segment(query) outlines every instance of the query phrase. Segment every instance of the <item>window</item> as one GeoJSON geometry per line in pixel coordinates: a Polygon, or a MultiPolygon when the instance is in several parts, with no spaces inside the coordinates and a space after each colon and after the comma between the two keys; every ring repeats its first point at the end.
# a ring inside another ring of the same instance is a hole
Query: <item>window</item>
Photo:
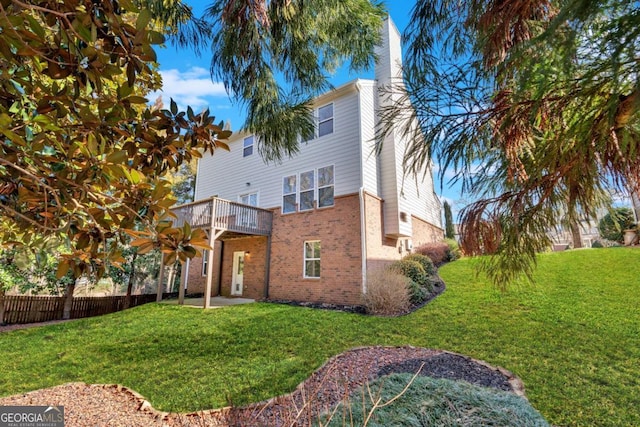
{"type": "Polygon", "coordinates": [[[296,175],[290,175],[292,176],[285,177],[283,181],[283,203],[282,212],[287,213],[296,212],[296,198],[297,188],[296,175]]]}
{"type": "Polygon", "coordinates": [[[333,206],[334,204],[334,166],[326,166],[328,167],[318,168],[318,208],[333,206]]]}
{"type": "Polygon", "coordinates": [[[314,181],[315,175],[315,171],[311,170],[300,174],[300,211],[312,210],[314,207],[314,200],[315,186],[314,181]]]}
{"type": "Polygon", "coordinates": [[[315,125],[316,121],[315,116],[313,110],[311,113],[311,122],[313,123],[313,127],[312,131],[308,134],[302,134],[300,140],[301,138],[301,142],[307,142],[313,140],[315,137],[315,125]]]}
{"type": "Polygon", "coordinates": [[[304,241],[304,278],[320,278],[320,267],[321,269],[320,260],[321,246],[320,241],[304,241]]]}
{"type": "Polygon", "coordinates": [[[202,253],[202,276],[207,276],[208,264],[208,250],[203,250],[202,253]]]}
{"type": "Polygon", "coordinates": [[[245,157],[249,156],[253,154],[254,142],[254,135],[244,138],[243,145],[243,157],[245,157]]]}
{"type": "Polygon", "coordinates": [[[239,196],[239,203],[245,204],[246,205],[258,207],[258,194],[259,193],[255,192],[253,193],[246,194],[239,196]]]}
{"type": "Polygon", "coordinates": [[[321,208],[334,206],[334,166],[333,165],[303,172],[298,175],[291,175],[283,178],[283,197],[282,212],[286,213],[309,211],[315,208],[321,208]]]}
{"type": "MultiPolygon", "coordinates": [[[[248,227],[257,227],[258,220],[256,211],[251,209],[244,208],[238,210],[237,215],[237,225],[248,227]]],[[[253,192],[255,193],[250,193],[239,196],[239,202],[245,205],[254,206],[258,206],[258,192],[253,192]]]]}
{"type": "Polygon", "coordinates": [[[301,142],[307,142],[312,140],[316,137],[321,137],[333,133],[334,126],[333,125],[333,104],[329,104],[312,111],[312,120],[314,124],[314,130],[308,135],[301,135],[300,138],[301,142]]]}
{"type": "Polygon", "coordinates": [[[333,104],[329,104],[319,108],[318,111],[318,136],[321,137],[325,135],[333,133],[333,104]]]}

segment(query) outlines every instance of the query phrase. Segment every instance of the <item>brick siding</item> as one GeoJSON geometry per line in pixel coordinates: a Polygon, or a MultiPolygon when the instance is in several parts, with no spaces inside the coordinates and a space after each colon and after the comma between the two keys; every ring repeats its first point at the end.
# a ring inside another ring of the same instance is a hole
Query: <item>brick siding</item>
{"type": "MultiPolygon", "coordinates": [[[[269,299],[346,304],[359,304],[361,300],[362,283],[360,202],[358,194],[336,197],[334,207],[282,215],[279,208],[274,210],[269,288],[269,299]],[[321,241],[321,273],[318,279],[304,279],[304,241],[321,241]]],[[[245,265],[242,297],[260,299],[264,296],[267,237],[249,236],[216,242],[216,257],[212,295],[217,295],[218,285],[223,296],[229,296],[231,291],[233,252],[245,251],[245,265]],[[223,258],[222,279],[218,281],[220,253],[223,258]]],[[[408,254],[404,238],[389,238],[384,235],[383,199],[365,193],[367,261],[367,271],[379,269],[408,254]]],[[[443,229],[413,216],[412,220],[413,234],[411,239],[414,247],[443,239],[443,229]]],[[[202,276],[202,258],[191,259],[187,293],[204,292],[206,277],[202,276]]]]}
{"type": "Polygon", "coordinates": [[[283,299],[299,301],[319,302],[343,304],[360,304],[362,281],[359,196],[355,194],[335,198],[335,205],[330,208],[317,209],[309,212],[295,213],[282,215],[278,209],[274,214],[271,261],[271,269],[269,290],[271,299],[283,299]],[[304,241],[319,240],[321,244],[321,271],[319,279],[304,279],[303,274],[304,259],[303,255],[304,241]]]}

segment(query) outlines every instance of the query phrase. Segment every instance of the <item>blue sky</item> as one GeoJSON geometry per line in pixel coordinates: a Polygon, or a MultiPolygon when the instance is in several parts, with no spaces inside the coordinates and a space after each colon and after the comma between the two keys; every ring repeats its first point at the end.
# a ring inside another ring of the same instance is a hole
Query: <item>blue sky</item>
{"type": "MultiPolygon", "coordinates": [[[[148,98],[153,102],[160,94],[167,106],[170,98],[174,99],[183,110],[188,104],[197,112],[209,107],[211,113],[219,120],[230,121],[233,130],[238,130],[243,123],[246,114],[231,102],[225,91],[222,83],[212,81],[209,71],[210,53],[205,51],[200,58],[188,50],[178,50],[174,47],[169,46],[161,49],[156,49],[163,79],[163,91],[152,95],[148,98]]],[[[392,19],[402,33],[409,20],[414,1],[388,1],[387,5],[388,11],[392,19]]],[[[460,199],[459,186],[449,187],[446,182],[441,192],[439,182],[436,182],[436,192],[454,205],[454,215],[461,206],[455,206],[455,201],[460,199]]],[[[330,80],[333,85],[338,86],[357,77],[366,78],[373,78],[373,70],[367,73],[350,74],[346,71],[340,71],[330,80]]],[[[186,3],[192,6],[195,14],[199,17],[210,2],[206,0],[186,0],[186,3]]]]}

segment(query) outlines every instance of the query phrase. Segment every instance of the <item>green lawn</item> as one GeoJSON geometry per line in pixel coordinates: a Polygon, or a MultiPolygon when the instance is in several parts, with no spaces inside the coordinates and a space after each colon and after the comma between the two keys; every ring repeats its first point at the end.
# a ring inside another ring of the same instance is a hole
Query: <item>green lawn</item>
{"type": "Polygon", "coordinates": [[[440,269],[448,291],[420,310],[401,318],[382,318],[270,304],[253,304],[206,311],[156,303],[102,317],[0,334],[0,396],[76,381],[125,384],[146,396],[158,410],[186,411],[253,402],[290,391],[328,358],[351,347],[367,345],[410,345],[451,350],[507,368],[523,378],[530,401],[550,422],[557,425],[640,426],[640,249],[610,248],[541,255],[535,286],[521,286],[502,293],[474,274],[474,260],[461,260],[440,269]]]}

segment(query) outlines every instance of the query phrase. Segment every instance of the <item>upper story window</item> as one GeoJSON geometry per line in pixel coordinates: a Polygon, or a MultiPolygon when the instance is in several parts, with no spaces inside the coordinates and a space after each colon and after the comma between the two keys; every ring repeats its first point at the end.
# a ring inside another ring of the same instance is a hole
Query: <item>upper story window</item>
{"type": "Polygon", "coordinates": [[[334,166],[331,165],[312,170],[302,172],[298,174],[284,177],[283,184],[283,196],[282,213],[287,213],[309,211],[315,208],[321,208],[334,206],[334,187],[335,183],[334,172],[334,166]]]}
{"type": "Polygon", "coordinates": [[[318,169],[318,207],[328,207],[334,205],[334,165],[318,169]]]}
{"type": "Polygon", "coordinates": [[[243,145],[243,157],[245,157],[249,156],[253,154],[254,146],[254,137],[252,134],[251,136],[244,138],[243,145]]]}
{"type": "Polygon", "coordinates": [[[315,171],[311,170],[300,174],[300,211],[312,210],[314,208],[315,194],[315,171]]]}
{"type": "Polygon", "coordinates": [[[287,213],[296,212],[297,179],[297,175],[292,175],[283,178],[283,199],[282,212],[287,213]]]}
{"type": "Polygon", "coordinates": [[[318,136],[321,137],[325,135],[333,133],[333,104],[328,104],[318,109],[318,136]]]}
{"type": "Polygon", "coordinates": [[[301,135],[301,142],[307,142],[312,140],[316,137],[321,137],[333,133],[334,127],[334,120],[333,103],[320,107],[312,112],[312,120],[314,123],[314,131],[308,135],[301,135]]]}

